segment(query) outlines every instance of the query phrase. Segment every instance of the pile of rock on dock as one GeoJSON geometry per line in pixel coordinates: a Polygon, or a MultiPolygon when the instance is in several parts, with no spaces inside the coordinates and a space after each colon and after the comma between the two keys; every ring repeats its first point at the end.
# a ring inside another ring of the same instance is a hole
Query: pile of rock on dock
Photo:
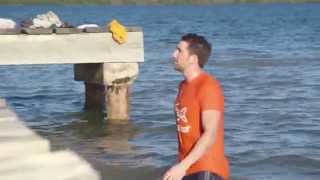
{"type": "Polygon", "coordinates": [[[51,11],[43,14],[40,14],[35,17],[30,19],[24,20],[18,23],[10,19],[0,18],[0,34],[30,34],[34,35],[41,34],[53,34],[51,33],[60,34],[64,34],[87,33],[93,33],[106,32],[108,28],[103,28],[96,24],[83,24],[76,27],[75,26],[61,20],[58,15],[51,11]]]}

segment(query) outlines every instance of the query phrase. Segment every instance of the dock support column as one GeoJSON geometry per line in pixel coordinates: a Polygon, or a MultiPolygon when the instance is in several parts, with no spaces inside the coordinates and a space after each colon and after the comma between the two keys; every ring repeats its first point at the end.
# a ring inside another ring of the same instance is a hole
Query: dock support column
{"type": "Polygon", "coordinates": [[[130,95],[129,90],[130,86],[136,78],[138,74],[139,69],[138,67],[138,63],[103,63],[103,74],[104,84],[107,85],[107,95],[106,99],[107,105],[107,118],[113,120],[128,120],[130,111],[130,95]]]}
{"type": "Polygon", "coordinates": [[[107,118],[111,120],[128,120],[129,118],[130,106],[129,85],[125,84],[124,85],[116,86],[108,86],[107,91],[106,101],[107,103],[107,118]]]}
{"type": "Polygon", "coordinates": [[[136,78],[139,70],[138,63],[101,63],[97,64],[75,64],[74,68],[75,80],[80,81],[85,81],[86,98],[85,102],[85,110],[101,110],[106,108],[107,115],[107,119],[112,120],[128,120],[130,111],[130,95],[129,90],[130,86],[136,78]]]}
{"type": "Polygon", "coordinates": [[[105,86],[102,84],[86,82],[84,82],[85,88],[85,105],[84,109],[88,110],[97,111],[103,111],[105,108],[105,86]]]}

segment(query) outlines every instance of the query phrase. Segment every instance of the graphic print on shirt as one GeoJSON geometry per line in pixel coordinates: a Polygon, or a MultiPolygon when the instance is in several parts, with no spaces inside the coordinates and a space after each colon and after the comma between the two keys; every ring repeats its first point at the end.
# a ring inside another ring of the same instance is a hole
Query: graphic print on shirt
{"type": "Polygon", "coordinates": [[[188,124],[188,120],[186,115],[187,111],[187,107],[180,108],[179,109],[180,105],[181,104],[177,103],[175,108],[177,121],[177,130],[182,133],[189,133],[191,128],[192,127],[188,124]]]}

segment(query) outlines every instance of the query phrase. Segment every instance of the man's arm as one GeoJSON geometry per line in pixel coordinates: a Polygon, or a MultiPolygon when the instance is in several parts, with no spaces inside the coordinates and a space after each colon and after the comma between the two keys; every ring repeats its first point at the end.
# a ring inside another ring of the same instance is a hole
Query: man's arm
{"type": "Polygon", "coordinates": [[[189,154],[178,164],[174,166],[165,173],[164,180],[175,179],[180,180],[185,174],[187,169],[198,160],[208,151],[209,147],[213,144],[215,139],[216,139],[216,135],[218,127],[218,124],[221,118],[222,114],[220,111],[216,110],[206,110],[201,113],[202,118],[202,126],[204,131],[189,154]]]}
{"type": "Polygon", "coordinates": [[[221,112],[216,110],[207,110],[203,112],[202,113],[202,124],[204,132],[200,137],[197,142],[196,144],[189,154],[179,163],[181,164],[187,169],[198,160],[208,151],[209,147],[213,144],[215,139],[216,139],[216,131],[217,133],[219,119],[221,118],[221,112]]]}

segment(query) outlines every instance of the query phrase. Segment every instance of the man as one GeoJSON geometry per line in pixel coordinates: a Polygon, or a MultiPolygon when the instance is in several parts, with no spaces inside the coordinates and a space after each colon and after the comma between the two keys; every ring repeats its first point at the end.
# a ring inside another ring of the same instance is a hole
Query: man
{"type": "Polygon", "coordinates": [[[211,52],[211,45],[204,37],[194,34],[186,34],[181,39],[173,54],[175,69],[183,74],[185,80],[180,83],[175,105],[178,143],[179,145],[179,163],[170,168],[163,177],[163,180],[220,180],[229,178],[229,164],[224,152],[224,102],[223,91],[218,81],[212,76],[207,73],[202,69],[207,62],[211,52]]]}

